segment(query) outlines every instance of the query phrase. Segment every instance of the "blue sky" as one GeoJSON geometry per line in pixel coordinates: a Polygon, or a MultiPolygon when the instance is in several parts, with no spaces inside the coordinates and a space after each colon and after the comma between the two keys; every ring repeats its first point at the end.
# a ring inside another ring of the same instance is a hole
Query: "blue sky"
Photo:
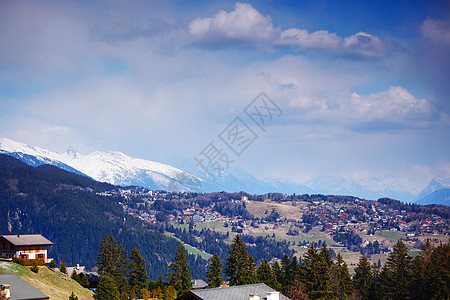
{"type": "Polygon", "coordinates": [[[433,177],[450,177],[449,99],[450,59],[450,9],[448,1],[249,1],[1,1],[0,6],[0,136],[61,152],[71,145],[84,153],[97,149],[121,151],[133,156],[163,162],[171,155],[195,156],[237,117],[245,117],[244,109],[260,92],[264,92],[284,111],[235,162],[252,173],[264,177],[281,177],[300,182],[321,175],[337,175],[362,181],[375,177],[389,182],[398,189],[416,192],[424,188],[433,177]]]}

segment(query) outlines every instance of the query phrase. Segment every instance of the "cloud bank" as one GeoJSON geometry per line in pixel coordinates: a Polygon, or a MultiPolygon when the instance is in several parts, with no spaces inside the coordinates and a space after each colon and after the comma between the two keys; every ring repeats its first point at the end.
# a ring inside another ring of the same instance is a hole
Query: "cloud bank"
{"type": "Polygon", "coordinates": [[[382,40],[378,37],[364,32],[360,32],[344,38],[324,30],[309,32],[305,29],[293,28],[282,30],[281,27],[275,28],[270,16],[264,16],[249,3],[236,3],[234,9],[229,12],[220,10],[211,17],[194,19],[189,25],[189,33],[192,39],[192,45],[212,49],[219,49],[237,47],[251,48],[266,51],[273,51],[277,49],[289,49],[295,51],[303,51],[312,53],[321,52],[330,54],[364,58],[370,58],[385,57],[389,52],[400,49],[396,45],[382,40]]]}

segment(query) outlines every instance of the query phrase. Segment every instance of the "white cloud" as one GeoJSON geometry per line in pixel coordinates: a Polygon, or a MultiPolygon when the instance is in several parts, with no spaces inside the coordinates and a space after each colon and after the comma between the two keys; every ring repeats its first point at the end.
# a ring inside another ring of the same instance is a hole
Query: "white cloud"
{"type": "Polygon", "coordinates": [[[244,46],[267,51],[272,51],[278,48],[289,48],[295,51],[317,52],[317,50],[331,54],[360,57],[383,57],[393,48],[391,44],[383,41],[378,37],[364,32],[360,32],[345,38],[339,36],[335,33],[331,33],[325,30],[316,31],[311,33],[304,29],[294,28],[283,30],[274,27],[270,16],[264,16],[250,4],[244,3],[236,3],[234,10],[228,12],[221,10],[209,18],[197,18],[189,24],[189,33],[192,39],[192,44],[202,47],[214,49],[244,46]]]}
{"type": "Polygon", "coordinates": [[[301,49],[315,48],[320,49],[339,49],[342,44],[342,38],[338,37],[335,33],[330,33],[327,31],[322,30],[311,33],[303,29],[292,28],[282,31],[279,40],[276,42],[281,45],[288,45],[300,48],[301,49]]]}
{"type": "Polygon", "coordinates": [[[435,43],[442,44],[450,47],[450,20],[443,20],[429,19],[424,21],[420,28],[421,35],[429,40],[435,43]]]}
{"type": "Polygon", "coordinates": [[[306,122],[313,122],[318,121],[351,128],[356,128],[359,130],[376,130],[405,129],[421,127],[428,127],[433,121],[433,106],[427,99],[416,99],[406,88],[399,86],[392,86],[388,89],[380,92],[367,95],[361,95],[355,92],[337,92],[336,97],[332,98],[327,97],[321,98],[315,95],[307,97],[300,95],[291,101],[291,106],[301,111],[301,118],[306,122]]]}
{"type": "Polygon", "coordinates": [[[189,32],[197,43],[207,43],[211,46],[222,46],[232,44],[237,45],[244,44],[270,44],[278,35],[278,30],[274,29],[270,16],[264,16],[261,14],[249,4],[243,3],[236,3],[234,11],[228,12],[221,10],[210,18],[197,18],[189,24],[189,32]]]}

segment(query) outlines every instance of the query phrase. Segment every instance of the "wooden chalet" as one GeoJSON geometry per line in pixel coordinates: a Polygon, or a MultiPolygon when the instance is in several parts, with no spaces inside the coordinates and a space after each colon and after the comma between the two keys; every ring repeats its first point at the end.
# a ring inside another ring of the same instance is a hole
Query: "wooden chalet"
{"type": "Polygon", "coordinates": [[[25,259],[36,259],[40,258],[45,260],[45,264],[52,260],[48,258],[47,251],[47,247],[53,245],[53,243],[41,235],[39,234],[32,234],[30,235],[4,235],[0,236],[0,244],[1,246],[0,250],[1,256],[12,258],[15,257],[25,259]]]}

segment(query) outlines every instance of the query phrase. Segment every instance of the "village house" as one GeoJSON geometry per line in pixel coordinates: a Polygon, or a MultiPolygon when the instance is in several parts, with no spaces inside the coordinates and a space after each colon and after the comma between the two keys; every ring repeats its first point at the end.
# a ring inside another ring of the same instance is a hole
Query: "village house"
{"type": "Polygon", "coordinates": [[[263,283],[253,284],[236,286],[206,289],[191,290],[188,292],[175,299],[177,300],[214,300],[223,299],[246,300],[289,300],[289,298],[271,288],[263,283]]]}
{"type": "Polygon", "coordinates": [[[47,246],[55,245],[53,243],[41,235],[39,234],[32,234],[30,235],[4,235],[0,236],[1,252],[1,256],[9,257],[10,258],[15,257],[25,259],[44,259],[46,264],[52,260],[48,258],[47,251],[47,246]]]}
{"type": "Polygon", "coordinates": [[[43,293],[28,283],[13,274],[0,274],[0,293],[5,299],[10,300],[20,299],[21,300],[45,300],[50,297],[43,293]]]}

